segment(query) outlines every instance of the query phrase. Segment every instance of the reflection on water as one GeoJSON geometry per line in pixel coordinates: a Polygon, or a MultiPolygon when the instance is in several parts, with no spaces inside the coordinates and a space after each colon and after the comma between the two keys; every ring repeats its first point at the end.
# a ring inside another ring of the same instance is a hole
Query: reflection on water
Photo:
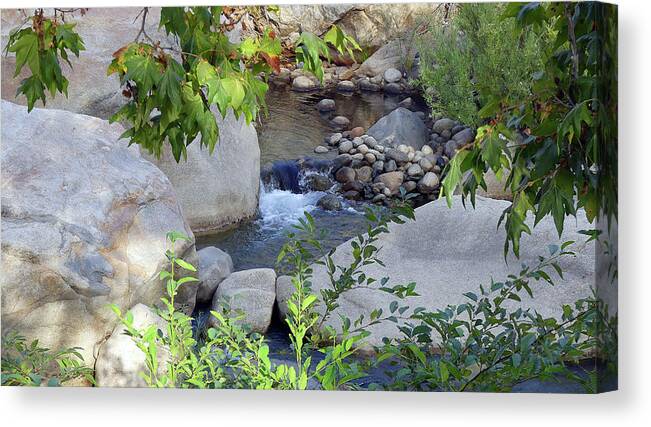
{"type": "MultiPolygon", "coordinates": [[[[381,117],[391,112],[404,97],[391,97],[376,93],[343,94],[335,91],[304,93],[294,92],[287,88],[271,90],[267,93],[268,116],[262,118],[262,123],[257,126],[262,165],[278,160],[291,160],[312,154],[315,147],[323,144],[324,137],[334,132],[329,123],[332,116],[343,115],[350,119],[352,127],[360,126],[367,129],[381,117]],[[335,99],[336,111],[328,113],[319,113],[316,109],[316,104],[323,98],[335,99]]],[[[334,157],[333,152],[319,157],[334,157]]]]}

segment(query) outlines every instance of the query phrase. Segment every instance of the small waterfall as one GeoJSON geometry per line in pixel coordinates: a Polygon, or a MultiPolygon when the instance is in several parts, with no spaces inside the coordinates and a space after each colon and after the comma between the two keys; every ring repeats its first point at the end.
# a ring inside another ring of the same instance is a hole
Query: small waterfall
{"type": "Polygon", "coordinates": [[[281,190],[289,191],[296,194],[301,193],[299,182],[299,165],[294,161],[283,160],[274,162],[271,169],[270,186],[281,190]]]}

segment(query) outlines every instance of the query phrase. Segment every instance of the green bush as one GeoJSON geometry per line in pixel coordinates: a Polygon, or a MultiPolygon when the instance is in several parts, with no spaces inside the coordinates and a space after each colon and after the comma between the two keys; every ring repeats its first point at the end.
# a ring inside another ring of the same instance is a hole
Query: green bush
{"type": "Polygon", "coordinates": [[[11,333],[2,339],[1,378],[1,386],[59,386],[63,383],[78,379],[83,379],[94,385],[93,370],[85,366],[83,357],[79,352],[80,348],[71,348],[54,351],[40,346],[37,339],[28,344],[24,337],[15,333],[11,333]]]}
{"type": "Polygon", "coordinates": [[[419,82],[424,91],[426,99],[435,113],[449,116],[466,124],[477,126],[482,122],[478,112],[493,93],[501,93],[512,99],[521,99],[527,96],[531,90],[532,76],[542,66],[542,49],[545,42],[531,33],[520,34],[516,29],[515,19],[501,19],[505,6],[497,3],[477,4],[459,4],[459,10],[447,27],[432,26],[417,38],[418,50],[421,56],[421,74],[419,82]]]}

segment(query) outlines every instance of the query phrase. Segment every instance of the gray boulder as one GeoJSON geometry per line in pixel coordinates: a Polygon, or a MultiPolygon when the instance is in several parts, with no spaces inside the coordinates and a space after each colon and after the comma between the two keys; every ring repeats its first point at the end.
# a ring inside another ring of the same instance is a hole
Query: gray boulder
{"type": "Polygon", "coordinates": [[[459,147],[474,141],[476,133],[473,129],[469,128],[465,128],[452,136],[452,140],[457,144],[457,147],[459,147]]]}
{"type": "Polygon", "coordinates": [[[415,51],[410,53],[406,45],[398,40],[395,40],[388,43],[380,48],[368,58],[364,61],[356,72],[359,76],[363,75],[371,77],[379,75],[383,75],[386,70],[390,68],[401,69],[403,63],[405,63],[407,55],[415,55],[415,51]]]}
{"type": "MultiPolygon", "coordinates": [[[[140,373],[148,374],[144,353],[139,349],[130,336],[126,335],[126,327],[119,323],[115,328],[108,339],[101,345],[95,368],[95,377],[98,387],[118,387],[143,388],[148,386],[145,380],[141,377],[140,373]]],[[[143,304],[138,304],[130,310],[133,316],[133,326],[139,330],[143,330],[153,325],[162,332],[166,333],[166,323],[153,309],[143,304]]],[[[169,352],[160,347],[157,357],[159,365],[158,375],[165,374],[169,352]]]]}
{"type": "Polygon", "coordinates": [[[337,90],[343,92],[351,92],[355,90],[355,85],[352,81],[344,80],[339,82],[338,83],[336,87],[337,90]]]}
{"type": "MultiPolygon", "coordinates": [[[[372,265],[364,268],[365,276],[379,279],[390,276],[389,285],[416,282],[416,292],[421,296],[411,298],[406,302],[411,308],[422,307],[432,310],[467,301],[463,293],[478,291],[480,284],[489,285],[491,279],[502,280],[510,274],[519,272],[521,263],[536,265],[538,255],[547,255],[547,245],[560,242],[552,218],[544,218],[532,231],[532,235],[523,235],[519,260],[510,254],[505,262],[503,252],[505,233],[503,227],[496,229],[497,222],[508,202],[477,197],[476,209],[464,209],[459,196],[454,196],[452,209],[441,199],[416,209],[416,220],[389,226],[390,233],[381,236],[376,245],[382,248],[378,256],[386,266],[372,265]]],[[[511,307],[531,308],[546,316],[562,317],[562,304],[573,304],[576,300],[590,296],[595,279],[595,247],[593,243],[576,248],[577,256],[562,259],[559,263],[564,272],[564,279],[555,278],[556,286],[552,287],[542,282],[532,282],[534,299],[522,292],[522,303],[512,302],[511,307]]],[[[368,318],[372,309],[381,308],[386,312],[394,298],[389,294],[361,289],[347,292],[339,299],[340,307],[335,310],[329,324],[340,330],[339,314],[354,320],[363,314],[368,318]]],[[[577,219],[566,218],[563,240],[585,241],[585,237],[577,232],[591,227],[580,210],[577,219]]],[[[396,324],[386,322],[371,327],[368,343],[380,346],[382,337],[400,337],[396,324]]],[[[312,283],[314,293],[330,286],[325,267],[313,264],[314,272],[312,283]]],[[[333,257],[336,265],[348,265],[353,258],[349,241],[337,247],[333,257]]],[[[285,282],[279,281],[277,285],[278,304],[282,312],[288,290],[285,282]]]]}
{"type": "MultiPolygon", "coordinates": [[[[159,303],[165,288],[158,276],[160,271],[167,268],[166,233],[174,229],[191,237],[190,241],[177,243],[177,255],[196,265],[193,233],[184,219],[176,194],[168,178],[155,166],[141,157],[137,149],[119,141],[123,127],[97,118],[60,110],[34,109],[28,115],[26,107],[2,101],[1,201],[2,207],[1,233],[2,237],[1,286],[3,334],[14,330],[29,339],[38,339],[41,345],[53,349],[79,346],[87,364],[93,366],[98,344],[112,331],[117,319],[108,304],[113,303],[125,310],[140,302],[149,305],[159,303]]],[[[177,299],[189,312],[194,307],[197,285],[189,282],[177,299]]]]}
{"type": "MultiPolygon", "coordinates": [[[[276,275],[273,269],[265,268],[252,269],[234,272],[220,284],[213,298],[211,310],[220,311],[225,307],[229,308],[233,316],[240,314],[244,316],[241,320],[242,324],[253,332],[265,333],[270,324],[275,297],[275,289],[276,275]]],[[[216,320],[212,315],[208,323],[214,325],[216,320]]]]}
{"type": "Polygon", "coordinates": [[[257,212],[260,177],[260,152],[256,130],[252,124],[247,125],[243,115],[237,121],[231,109],[224,120],[218,112],[216,117],[219,128],[219,140],[212,154],[205,148],[201,148],[197,139],[187,147],[187,161],[176,162],[172,154],[170,145],[166,143],[161,159],[147,153],[143,155],[162,170],[171,181],[181,204],[183,212],[193,231],[205,232],[222,230],[234,224],[253,217],[257,212]]]}
{"type": "MultiPolygon", "coordinates": [[[[398,145],[403,144],[419,149],[427,142],[428,138],[427,130],[423,121],[413,111],[400,107],[378,120],[366,133],[378,141],[382,141],[388,138],[394,147],[398,145]]],[[[380,142],[384,145],[388,145],[384,142],[380,142]]]]}
{"type": "Polygon", "coordinates": [[[213,296],[218,286],[224,279],[230,275],[233,270],[233,263],[229,254],[216,247],[210,246],[197,251],[199,261],[198,268],[198,277],[200,281],[197,292],[197,302],[202,304],[212,301],[213,296]]]}

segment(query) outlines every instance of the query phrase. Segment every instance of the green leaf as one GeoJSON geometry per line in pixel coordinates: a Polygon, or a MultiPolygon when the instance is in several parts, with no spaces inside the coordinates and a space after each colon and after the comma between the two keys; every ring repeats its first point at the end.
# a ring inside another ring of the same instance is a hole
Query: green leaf
{"type": "Polygon", "coordinates": [[[25,63],[28,64],[33,76],[40,77],[40,66],[39,47],[38,36],[30,29],[26,32],[21,32],[14,43],[8,47],[8,51],[16,53],[16,65],[14,77],[18,76],[25,63]]]}

